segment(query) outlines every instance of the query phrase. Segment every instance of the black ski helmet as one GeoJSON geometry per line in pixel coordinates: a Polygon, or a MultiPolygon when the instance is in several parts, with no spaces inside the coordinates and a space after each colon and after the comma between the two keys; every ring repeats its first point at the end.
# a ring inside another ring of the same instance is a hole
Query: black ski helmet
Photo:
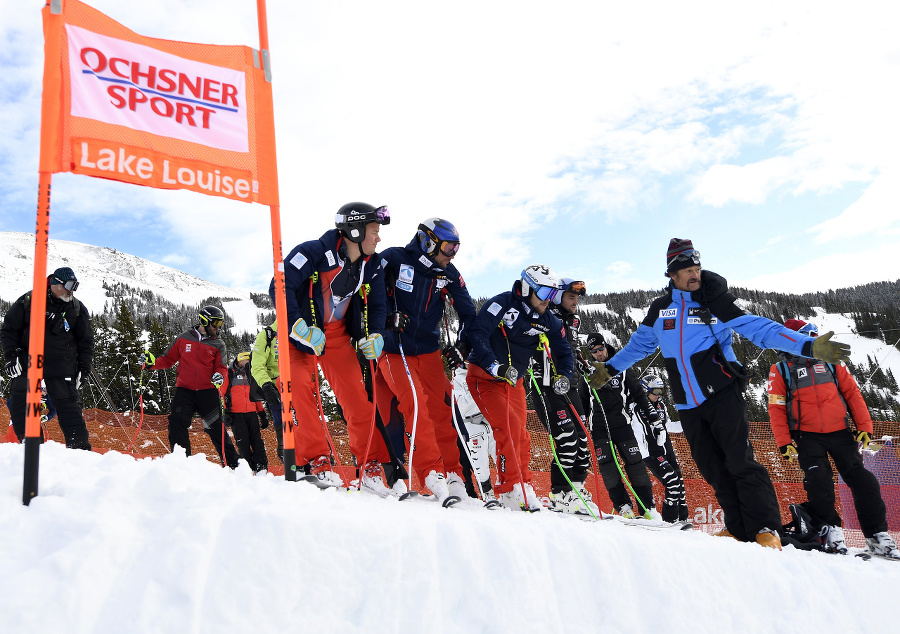
{"type": "Polygon", "coordinates": [[[433,217],[426,220],[418,226],[417,237],[420,246],[425,253],[429,255],[434,255],[442,243],[449,242],[458,244],[460,241],[458,232],[454,225],[448,221],[437,217],[433,217]]]}
{"type": "Polygon", "coordinates": [[[390,223],[389,209],[385,206],[376,208],[366,203],[358,202],[353,202],[344,205],[340,208],[335,217],[335,225],[348,240],[355,243],[361,243],[365,239],[366,227],[369,223],[375,222],[382,225],[386,225],[390,223]]]}
{"type": "Polygon", "coordinates": [[[198,316],[200,325],[205,327],[211,324],[215,327],[221,329],[224,325],[225,316],[223,311],[219,307],[208,305],[200,309],[198,316]]]}

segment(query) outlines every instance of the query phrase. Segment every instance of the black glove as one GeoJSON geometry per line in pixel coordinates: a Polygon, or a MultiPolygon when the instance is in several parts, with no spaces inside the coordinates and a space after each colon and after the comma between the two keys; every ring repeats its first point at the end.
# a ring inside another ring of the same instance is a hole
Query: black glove
{"type": "Polygon", "coordinates": [[[18,356],[12,360],[6,363],[6,373],[10,379],[16,378],[22,374],[22,366],[18,356]]]}
{"type": "Polygon", "coordinates": [[[404,313],[399,311],[395,311],[387,314],[386,329],[397,332],[402,332],[410,323],[409,317],[404,313]]]}
{"type": "Polygon", "coordinates": [[[223,417],[223,421],[226,427],[231,427],[233,419],[231,411],[225,409],[223,417]]]}
{"type": "Polygon", "coordinates": [[[266,404],[274,418],[274,412],[276,409],[280,412],[282,408],[281,403],[280,395],[274,382],[270,381],[262,385],[262,390],[266,404]]]}
{"type": "Polygon", "coordinates": [[[464,342],[457,342],[457,344],[444,350],[443,354],[446,360],[448,366],[451,371],[461,366],[465,363],[468,356],[471,350],[470,346],[464,342]]]}
{"type": "Polygon", "coordinates": [[[515,367],[510,366],[506,364],[499,364],[498,362],[494,362],[489,369],[490,373],[497,378],[504,380],[511,385],[515,385],[518,379],[518,372],[515,367]]]}
{"type": "Polygon", "coordinates": [[[798,453],[794,445],[791,444],[779,447],[780,452],[782,456],[785,460],[789,462],[793,462],[797,457],[798,453]]]}
{"type": "Polygon", "coordinates": [[[269,419],[264,411],[258,412],[259,421],[259,425],[261,430],[267,428],[269,424],[269,419]]]}
{"type": "Polygon", "coordinates": [[[558,375],[552,378],[552,386],[555,394],[562,396],[568,393],[570,388],[570,383],[568,378],[563,375],[558,375]]]}

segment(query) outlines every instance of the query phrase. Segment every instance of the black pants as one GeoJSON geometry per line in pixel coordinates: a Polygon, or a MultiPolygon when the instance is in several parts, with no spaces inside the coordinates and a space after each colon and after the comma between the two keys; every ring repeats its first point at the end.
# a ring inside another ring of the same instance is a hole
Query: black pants
{"type": "MultiPolygon", "coordinates": [[[[168,433],[171,451],[177,446],[183,447],[189,457],[191,450],[189,430],[194,412],[198,413],[202,419],[205,433],[209,436],[221,460],[222,456],[222,438],[224,429],[221,414],[221,405],[218,392],[215,388],[192,390],[176,386],[169,417],[168,433]]],[[[236,468],[238,464],[238,455],[229,437],[225,434],[225,456],[227,465],[232,468],[236,468]]]]}
{"type": "Polygon", "coordinates": [[[689,519],[689,511],[686,501],[686,493],[682,473],[670,439],[667,434],[664,444],[661,448],[652,435],[647,435],[647,442],[656,445],[656,451],[651,450],[651,455],[644,459],[644,463],[665,488],[665,500],[662,506],[661,515],[663,520],[669,522],[689,519]]]}
{"type": "Polygon", "coordinates": [[[835,496],[832,469],[828,459],[829,453],[839,473],[851,490],[858,519],[864,536],[871,537],[878,532],[887,531],[886,507],[880,492],[880,486],[875,475],[865,469],[856,441],[847,429],[829,433],[795,432],[794,436],[797,446],[799,464],[804,473],[804,485],[808,498],[807,508],[816,522],[836,526],[841,526],[841,519],[835,508],[835,496]]]}
{"type": "MultiPolygon", "coordinates": [[[[75,379],[53,378],[44,378],[47,394],[56,409],[60,427],[63,433],[67,447],[76,449],[91,450],[89,436],[83,416],[80,397],[75,387],[75,379]]],[[[27,377],[23,374],[13,380],[8,405],[14,430],[20,442],[25,439],[25,425],[27,390],[27,377]]]]}
{"type": "Polygon", "coordinates": [[[654,506],[652,494],[652,485],[645,465],[642,459],[640,448],[630,425],[622,425],[611,427],[608,432],[612,437],[612,443],[624,463],[624,468],[636,499],[633,505],[618,468],[617,458],[611,446],[607,428],[602,419],[598,421],[595,415],[592,435],[597,457],[598,467],[611,500],[616,510],[625,504],[631,504],[636,514],[640,515],[654,506]]]}
{"type": "Polygon", "coordinates": [[[265,445],[261,436],[259,415],[255,412],[249,413],[238,413],[232,412],[232,431],[241,458],[245,459],[255,472],[266,471],[268,467],[265,445]]]}
{"type": "Polygon", "coordinates": [[[586,424],[580,397],[576,389],[571,389],[567,398],[556,394],[551,387],[541,386],[541,390],[535,390],[537,413],[545,429],[549,429],[556,451],[556,457],[550,464],[551,493],[563,493],[571,488],[567,479],[574,483],[582,483],[586,480],[590,463],[590,457],[587,442],[587,438],[582,425],[586,424]],[[576,412],[580,421],[575,418],[576,412]],[[575,409],[574,414],[570,402],[575,409]]]}
{"type": "Polygon", "coordinates": [[[754,541],[757,534],[763,527],[778,531],[782,525],[779,504],[768,471],[755,460],[749,437],[746,403],[736,386],[728,386],[695,408],[680,410],[682,426],[694,460],[702,476],[712,487],[723,512],[726,527],[732,535],[743,541],[754,541]]]}

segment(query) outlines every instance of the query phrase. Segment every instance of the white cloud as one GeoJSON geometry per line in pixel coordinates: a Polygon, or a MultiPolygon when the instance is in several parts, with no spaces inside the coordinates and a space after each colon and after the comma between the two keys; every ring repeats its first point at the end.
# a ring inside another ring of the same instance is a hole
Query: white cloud
{"type": "Polygon", "coordinates": [[[822,244],[852,237],[872,233],[880,235],[900,222],[900,169],[891,169],[876,178],[859,199],[848,207],[839,215],[825,222],[813,226],[810,230],[815,236],[815,243],[822,244]]]}

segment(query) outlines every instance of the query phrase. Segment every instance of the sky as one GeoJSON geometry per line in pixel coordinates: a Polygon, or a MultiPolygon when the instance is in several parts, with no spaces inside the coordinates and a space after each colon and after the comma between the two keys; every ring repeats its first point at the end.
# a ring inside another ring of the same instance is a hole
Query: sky
{"type": "MultiPolygon", "coordinates": [[[[900,278],[900,262],[894,253],[900,234],[900,126],[897,119],[900,61],[893,2],[865,2],[645,3],[445,2],[268,2],[284,253],[332,227],[334,214],[343,203],[358,200],[391,208],[392,224],[382,229],[382,247],[405,245],[425,218],[440,216],[456,224],[463,242],[456,263],[476,298],[507,290],[526,265],[542,262],[562,276],[586,280],[589,293],[661,288],[669,238],[691,238],[706,268],[722,274],[734,285],[786,292],[804,292],[900,278]]],[[[51,237],[113,247],[234,288],[264,291],[273,272],[269,209],[186,192],[165,191],[58,173],[53,180],[51,237]]],[[[34,231],[42,65],[41,0],[0,0],[0,227],[12,231],[34,231]]],[[[254,1],[248,0],[166,0],[138,3],[92,0],[89,4],[144,36],[206,43],[259,45],[254,1]]]]}
{"type": "Polygon", "coordinates": [[[620,632],[778,632],[798,630],[827,633],[896,632],[895,602],[900,590],[900,565],[894,562],[799,551],[789,547],[780,552],[695,531],[650,531],[613,521],[585,522],[555,514],[484,510],[478,505],[446,510],[427,498],[405,501],[287,482],[272,475],[255,477],[245,463],[232,473],[198,455],[136,460],[114,451],[102,454],[67,449],[51,441],[41,447],[39,493],[26,508],[22,503],[23,450],[20,445],[0,443],[0,531],[7,547],[0,549],[0,605],[4,633],[63,632],[73,633],[281,631],[487,633],[553,633],[573,630],[620,632]]]}

